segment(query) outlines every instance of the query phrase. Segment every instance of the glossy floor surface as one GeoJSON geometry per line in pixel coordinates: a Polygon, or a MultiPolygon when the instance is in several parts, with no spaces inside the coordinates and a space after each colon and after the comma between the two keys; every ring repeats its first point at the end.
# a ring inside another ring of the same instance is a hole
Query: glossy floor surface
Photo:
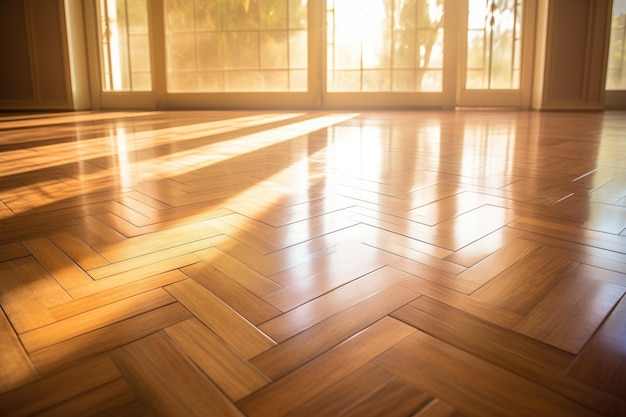
{"type": "Polygon", "coordinates": [[[0,415],[5,416],[402,416],[626,416],[626,112],[565,113],[452,111],[386,112],[178,112],[116,112],[2,116],[0,125],[0,415]]]}

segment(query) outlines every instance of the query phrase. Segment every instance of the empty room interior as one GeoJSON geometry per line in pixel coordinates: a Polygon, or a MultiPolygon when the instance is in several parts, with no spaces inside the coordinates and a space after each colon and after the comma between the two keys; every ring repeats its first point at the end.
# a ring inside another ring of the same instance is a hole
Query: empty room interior
{"type": "Polygon", "coordinates": [[[626,0],[1,0],[0,5],[0,416],[303,417],[365,416],[416,417],[626,416],[626,0]]]}

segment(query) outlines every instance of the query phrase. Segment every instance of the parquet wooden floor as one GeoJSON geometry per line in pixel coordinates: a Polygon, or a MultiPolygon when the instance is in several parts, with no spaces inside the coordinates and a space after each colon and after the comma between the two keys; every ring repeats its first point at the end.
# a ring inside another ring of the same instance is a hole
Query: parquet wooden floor
{"type": "Polygon", "coordinates": [[[626,142],[626,112],[554,113],[503,111],[328,112],[189,111],[95,112],[1,116],[0,126],[0,416],[417,416],[626,416],[626,142]]]}

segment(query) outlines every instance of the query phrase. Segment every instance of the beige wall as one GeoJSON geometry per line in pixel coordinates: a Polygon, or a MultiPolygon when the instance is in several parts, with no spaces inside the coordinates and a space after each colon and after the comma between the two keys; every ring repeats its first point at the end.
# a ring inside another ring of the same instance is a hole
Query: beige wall
{"type": "Polygon", "coordinates": [[[19,101],[32,101],[34,97],[34,88],[31,76],[31,59],[29,53],[28,31],[24,8],[24,2],[19,0],[5,0],[0,2],[0,100],[19,101]]]}
{"type": "MultiPolygon", "coordinates": [[[[61,0],[0,0],[0,7],[0,85],[0,109],[77,109],[89,106],[84,97],[88,92],[88,88],[83,88],[83,95],[77,94],[77,86],[73,82],[72,71],[76,68],[70,67],[70,47],[73,43],[68,43],[66,20],[67,3],[61,0]]],[[[84,65],[81,71],[86,71],[84,65]]]]}
{"type": "Polygon", "coordinates": [[[603,0],[548,0],[540,2],[537,19],[536,63],[534,76],[535,86],[533,93],[533,109],[602,109],[604,105],[606,66],[609,40],[610,2],[603,0]]]}

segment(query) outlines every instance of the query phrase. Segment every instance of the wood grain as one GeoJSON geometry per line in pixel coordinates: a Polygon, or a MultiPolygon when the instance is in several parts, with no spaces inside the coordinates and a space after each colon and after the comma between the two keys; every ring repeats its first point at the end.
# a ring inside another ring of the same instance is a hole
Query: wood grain
{"type": "Polygon", "coordinates": [[[600,415],[553,392],[494,365],[448,345],[422,332],[416,332],[376,359],[375,363],[413,384],[419,389],[441,398],[468,416],[528,416],[596,416],[600,415]],[[489,398],[484,397],[484,392],[490,392],[489,398]],[[480,375],[480,378],[472,378],[468,375],[480,375]]]}
{"type": "Polygon", "coordinates": [[[258,370],[228,346],[218,337],[195,319],[185,321],[165,329],[165,333],[177,349],[186,356],[221,388],[231,400],[236,401],[241,399],[266,385],[270,382],[269,378],[258,370]]]}
{"type": "Polygon", "coordinates": [[[284,415],[318,393],[326,387],[344,377],[357,368],[372,359],[412,333],[414,329],[391,318],[385,318],[356,336],[323,355],[299,368],[294,372],[239,402],[239,407],[250,416],[265,416],[270,417],[284,415]]]}
{"type": "Polygon", "coordinates": [[[10,323],[1,309],[0,311],[0,338],[3,342],[0,345],[0,362],[2,365],[0,368],[0,393],[1,393],[25,384],[39,377],[29,357],[21,344],[19,339],[13,330],[10,323]]]}
{"type": "Polygon", "coordinates": [[[623,298],[616,308],[575,361],[569,373],[574,376],[622,398],[626,398],[626,371],[626,352],[624,348],[625,344],[626,326],[625,314],[626,304],[623,298]]]}
{"type": "Polygon", "coordinates": [[[184,280],[166,287],[167,291],[221,338],[246,359],[253,357],[274,346],[275,342],[214,295],[192,280],[184,280]]]}
{"type": "Polygon", "coordinates": [[[626,278],[626,145],[626,112],[544,112],[471,110],[323,111],[314,111],[142,111],[16,114],[0,115],[0,416],[185,416],[189,415],[482,417],[525,416],[626,416],[624,341],[626,278]]]}
{"type": "Polygon", "coordinates": [[[114,360],[141,398],[152,407],[159,416],[205,416],[209,414],[227,416],[238,416],[242,415],[205,376],[194,367],[160,334],[156,334],[120,348],[112,353],[114,360]]]}

